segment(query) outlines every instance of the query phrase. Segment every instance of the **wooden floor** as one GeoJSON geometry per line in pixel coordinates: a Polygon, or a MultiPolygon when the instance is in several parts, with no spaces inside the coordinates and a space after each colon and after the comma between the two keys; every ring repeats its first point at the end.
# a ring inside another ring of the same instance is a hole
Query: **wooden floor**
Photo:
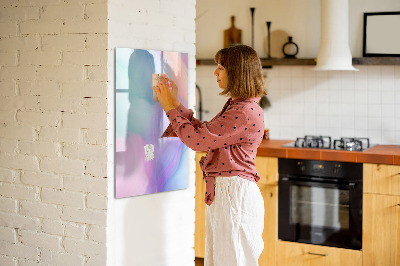
{"type": "Polygon", "coordinates": [[[202,258],[197,258],[196,256],[195,261],[195,266],[204,266],[204,259],[202,258]]]}

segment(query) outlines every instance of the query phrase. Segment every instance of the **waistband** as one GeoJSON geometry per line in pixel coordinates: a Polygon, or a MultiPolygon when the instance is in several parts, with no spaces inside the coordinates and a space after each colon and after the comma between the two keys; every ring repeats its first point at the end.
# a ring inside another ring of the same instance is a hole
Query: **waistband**
{"type": "Polygon", "coordinates": [[[222,176],[219,176],[215,177],[215,184],[219,183],[223,183],[238,182],[248,181],[251,182],[251,181],[245,179],[239,176],[225,176],[227,177],[222,176]]]}

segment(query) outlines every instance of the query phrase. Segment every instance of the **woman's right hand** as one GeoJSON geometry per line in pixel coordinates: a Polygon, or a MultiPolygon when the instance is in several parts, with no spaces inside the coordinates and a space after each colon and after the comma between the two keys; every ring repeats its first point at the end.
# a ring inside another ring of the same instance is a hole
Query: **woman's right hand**
{"type": "Polygon", "coordinates": [[[159,76],[161,78],[163,82],[169,82],[169,83],[171,87],[171,94],[174,106],[177,108],[179,107],[180,103],[178,99],[178,88],[176,84],[170,79],[168,77],[166,74],[163,74],[159,76]]]}

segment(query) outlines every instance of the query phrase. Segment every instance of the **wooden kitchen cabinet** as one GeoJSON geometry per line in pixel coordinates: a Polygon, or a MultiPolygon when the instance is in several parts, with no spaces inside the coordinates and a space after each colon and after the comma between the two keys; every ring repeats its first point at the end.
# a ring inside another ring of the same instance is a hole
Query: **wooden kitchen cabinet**
{"type": "Polygon", "coordinates": [[[363,187],[364,192],[363,197],[363,265],[368,266],[383,265],[400,266],[400,166],[393,165],[373,164],[364,164],[363,169],[364,182],[363,187]]]}
{"type": "Polygon", "coordinates": [[[365,163],[363,166],[363,193],[373,193],[389,195],[400,195],[400,166],[395,165],[373,164],[369,164],[365,163]]]}
{"type": "Polygon", "coordinates": [[[278,159],[272,157],[256,156],[255,161],[257,171],[261,177],[258,183],[261,192],[264,200],[264,208],[265,212],[264,217],[264,228],[263,233],[264,249],[259,259],[259,266],[265,266],[276,265],[276,252],[277,232],[278,194],[278,159]]]}
{"type": "Polygon", "coordinates": [[[199,162],[202,156],[204,156],[207,154],[204,152],[197,152],[195,156],[196,166],[196,175],[195,184],[196,188],[195,197],[195,257],[204,258],[205,254],[205,208],[204,197],[206,189],[205,184],[203,180],[203,174],[199,166],[199,162]]]}
{"type": "Polygon", "coordinates": [[[362,253],[361,251],[346,249],[322,246],[291,242],[283,241],[277,241],[277,266],[348,266],[362,266],[362,253]]]}
{"type": "Polygon", "coordinates": [[[363,197],[364,210],[363,215],[363,266],[376,265],[400,266],[400,196],[373,194],[365,193],[363,197]]]}
{"type": "Polygon", "coordinates": [[[264,218],[264,228],[263,233],[264,249],[259,259],[259,266],[267,266],[276,265],[276,254],[277,232],[277,217],[278,209],[277,211],[278,199],[278,186],[259,185],[260,190],[262,194],[264,201],[264,207],[265,211],[264,218]]]}
{"type": "Polygon", "coordinates": [[[260,156],[256,156],[255,161],[257,171],[261,177],[259,181],[258,182],[259,185],[277,185],[278,183],[278,158],[260,156]]]}

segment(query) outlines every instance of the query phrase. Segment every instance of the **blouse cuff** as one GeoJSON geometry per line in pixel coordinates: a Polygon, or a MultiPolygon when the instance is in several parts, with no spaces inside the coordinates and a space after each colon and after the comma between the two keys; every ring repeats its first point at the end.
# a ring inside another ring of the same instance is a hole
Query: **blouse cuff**
{"type": "Polygon", "coordinates": [[[180,104],[177,110],[178,110],[179,113],[186,118],[189,118],[190,115],[192,115],[193,111],[190,110],[185,107],[184,105],[180,104]]]}
{"type": "Polygon", "coordinates": [[[171,123],[176,119],[176,117],[180,116],[179,112],[177,111],[179,110],[174,109],[170,109],[172,110],[169,110],[166,114],[171,123]]]}

